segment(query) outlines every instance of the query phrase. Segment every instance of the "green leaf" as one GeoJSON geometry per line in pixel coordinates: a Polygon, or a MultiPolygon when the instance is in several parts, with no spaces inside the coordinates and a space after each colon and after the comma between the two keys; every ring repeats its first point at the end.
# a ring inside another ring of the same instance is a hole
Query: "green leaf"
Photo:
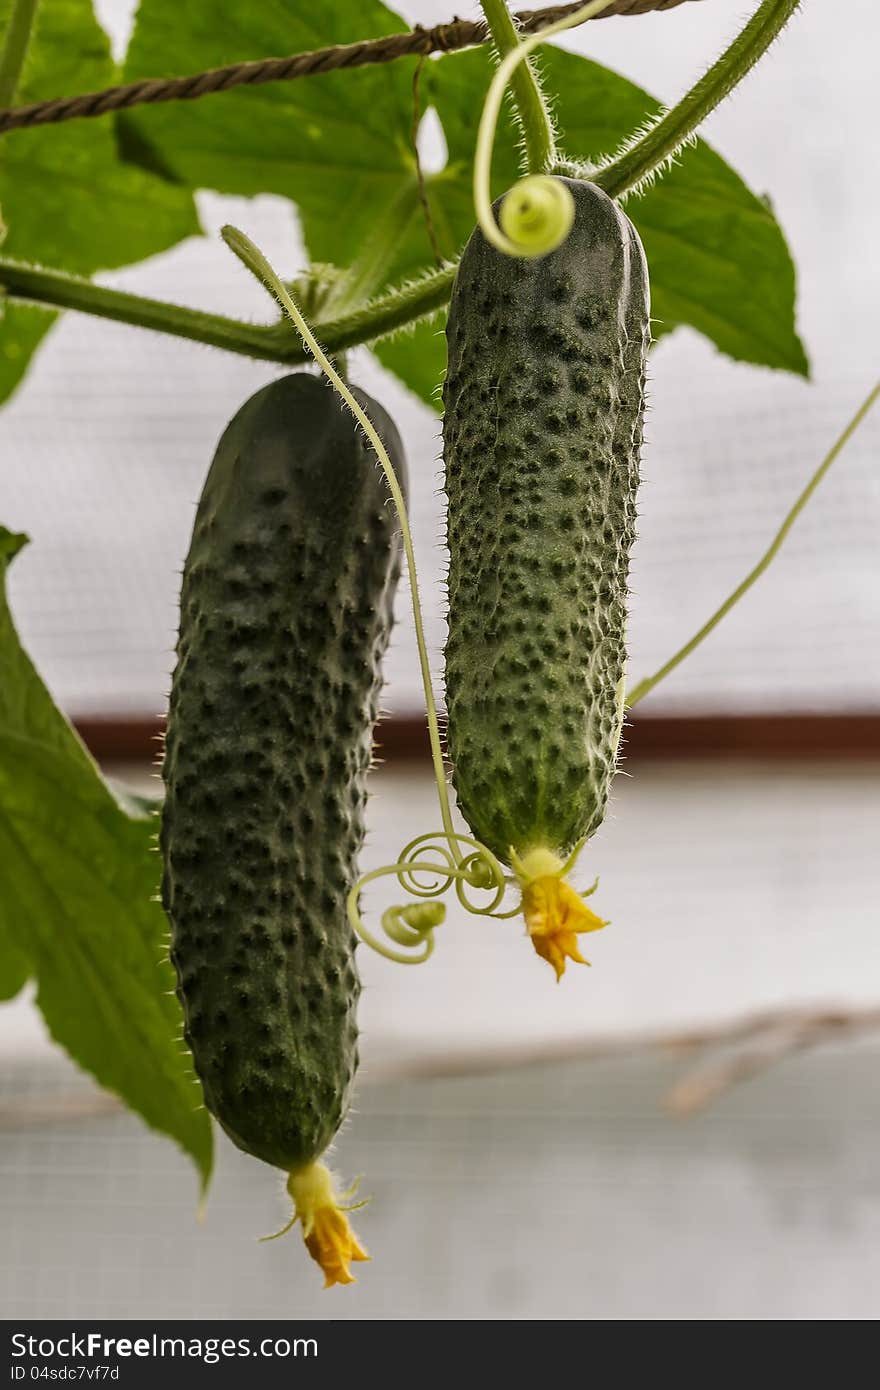
{"type": "MultiPolygon", "coordinates": [[[[796,288],[794,265],[783,233],[767,200],[752,193],[737,173],[703,140],[680,153],[678,162],[640,197],[627,200],[626,210],[642,236],[650,270],[655,336],[684,324],[698,330],[731,358],[808,376],[808,361],[795,324],[796,288]]],[[[558,49],[545,49],[545,75],[550,90],[559,93],[557,113],[567,149],[580,158],[595,159],[616,149],[622,132],[634,131],[662,108],[641,88],[595,63],[558,49]]]]}
{"type": "MultiPolygon", "coordinates": [[[[195,187],[251,197],[266,191],[290,198],[297,205],[307,246],[313,259],[346,267],[357,261],[367,266],[369,294],[399,283],[434,261],[434,249],[420,198],[413,138],[415,59],[235,91],[194,102],[135,109],[119,117],[121,147],[132,160],[195,187]]],[[[251,6],[217,24],[213,0],[189,0],[184,8],[168,0],[142,0],[125,63],[125,80],[181,72],[183,62],[193,70],[239,60],[308,49],[406,30],[406,21],[376,0],[339,0],[323,6],[292,0],[283,7],[251,6]]],[[[445,359],[442,314],[432,321],[376,346],[376,356],[421,397],[434,405],[445,359]]],[[[474,222],[465,164],[460,160],[425,182],[433,229],[441,257],[456,257],[474,222]]],[[[433,64],[425,63],[420,74],[419,105],[423,112],[431,102],[433,64]]],[[[507,168],[496,171],[495,191],[500,194],[515,175],[516,163],[512,153],[507,168]]],[[[458,95],[470,104],[471,129],[483,95],[463,88],[458,95]]]]}
{"type": "MultiPolygon", "coordinates": [[[[24,261],[47,264],[83,275],[144,259],[200,231],[191,192],[120,160],[111,121],[104,118],[10,132],[0,139],[0,209],[8,230],[3,246],[4,254],[24,261]]],[[[105,87],[118,79],[106,36],[94,17],[90,0],[47,0],[40,7],[17,102],[22,103],[105,87]]],[[[0,400],[6,399],[23,375],[36,347],[51,325],[55,315],[20,305],[9,305],[0,322],[0,400]]],[[[0,33],[7,20],[12,0],[0,0],[0,33]]]]}
{"type": "MultiPolygon", "coordinates": [[[[396,282],[434,259],[418,190],[412,144],[414,62],[315,77],[183,103],[134,111],[122,117],[141,159],[191,184],[243,195],[271,191],[296,201],[312,258],[345,266],[373,258],[373,291],[396,282]]],[[[664,178],[626,206],[643,237],[651,271],[656,337],[681,324],[695,328],[732,358],[806,374],[809,366],[795,328],[795,275],[785,239],[767,201],[754,195],[718,154],[699,141],[664,178]]],[[[213,23],[214,0],[143,0],[125,69],[128,78],[180,71],[182,53],[193,68],[355,39],[404,28],[404,21],[374,0],[243,8],[232,23],[213,23]]],[[[489,54],[485,49],[452,54],[424,64],[420,81],[420,108],[435,104],[449,146],[447,167],[425,181],[435,240],[443,256],[457,255],[474,226],[471,179],[476,126],[492,70],[489,54]]],[[[541,65],[568,154],[575,159],[595,159],[610,152],[660,108],[647,93],[621,76],[586,59],[549,46],[542,50],[541,65]]],[[[376,356],[420,396],[431,403],[442,372],[441,315],[414,333],[376,345],[376,356]]],[[[505,190],[518,176],[517,139],[508,113],[501,122],[493,165],[493,194],[505,190]]]]}
{"type": "Polygon", "coordinates": [[[57,317],[55,313],[14,301],[0,301],[0,404],[10,396],[26,372],[33,354],[57,317]]]}
{"type": "MultiPolygon", "coordinates": [[[[414,60],[221,93],[204,100],[137,109],[119,117],[121,144],[128,156],[166,171],[191,186],[239,195],[271,193],[292,198],[298,205],[306,239],[314,259],[348,267],[370,241],[381,249],[383,264],[376,289],[416,270],[431,258],[431,250],[419,205],[415,161],[410,138],[414,60]]],[[[336,0],[331,4],[299,3],[240,5],[223,9],[220,23],[215,0],[142,0],[125,63],[125,80],[166,75],[378,36],[406,29],[406,22],[377,0],[336,0]]]]}
{"type": "MultiPolygon", "coordinates": [[[[415,59],[228,93],[199,102],[138,109],[120,116],[121,146],[129,157],[196,187],[245,196],[271,191],[296,202],[311,258],[345,267],[356,261],[367,267],[369,294],[398,283],[433,261],[434,251],[418,189],[417,167],[412,141],[415,59]]],[[[291,3],[282,10],[261,6],[240,10],[233,23],[215,24],[213,0],[191,0],[183,9],[169,0],[142,0],[125,65],[126,80],[181,71],[181,53],[193,69],[402,31],[407,22],[376,0],[339,0],[330,7],[291,3]]],[[[434,408],[446,358],[442,314],[374,347],[378,359],[434,408]]],[[[433,229],[441,257],[456,257],[473,224],[472,200],[463,160],[425,181],[433,229]]],[[[433,64],[424,64],[420,77],[420,108],[430,105],[433,64]]],[[[512,153],[506,169],[496,170],[495,189],[500,194],[517,172],[512,153]]],[[[457,94],[470,105],[471,127],[483,95],[463,88],[457,94]]]]}
{"type": "Polygon", "coordinates": [[[158,1130],[174,1138],[194,1160],[205,1186],[212,1167],[212,1138],[208,1117],[179,1038],[183,1025],[165,945],[167,922],[155,899],[159,873],[154,818],[125,801],[138,814],[130,814],[110,790],[83,745],[56,706],[21,645],[12,621],[5,592],[5,569],[27,540],[0,527],[0,817],[0,942],[10,940],[19,955],[31,961],[38,986],[37,1001],[53,1038],[82,1066],[158,1130]]]}

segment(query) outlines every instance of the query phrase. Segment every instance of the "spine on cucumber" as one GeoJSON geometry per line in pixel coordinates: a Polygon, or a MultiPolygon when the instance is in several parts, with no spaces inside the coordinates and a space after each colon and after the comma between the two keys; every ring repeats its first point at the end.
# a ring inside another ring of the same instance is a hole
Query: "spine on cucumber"
{"type": "MultiPolygon", "coordinates": [[[[329,384],[299,372],[276,381],[247,401],[228,426],[218,446],[198,508],[183,577],[177,666],[173,677],[163,771],[167,791],[162,822],[163,901],[171,922],[171,948],[189,1043],[209,1108],[238,1147],[293,1174],[307,1168],[329,1146],[345,1114],[357,1062],[356,1007],[359,983],[346,907],[364,831],[365,782],[400,559],[397,521],[376,456],[329,384]]],[[[405,470],[401,441],[393,423],[378,403],[355,391],[376,426],[400,476],[405,470]]]]}
{"type": "Polygon", "coordinates": [[[459,805],[476,837],[505,862],[543,848],[563,854],[602,823],[622,727],[629,552],[634,539],[647,351],[650,337],[647,269],[640,240],[628,218],[599,188],[581,181],[566,180],[575,201],[574,227],[561,248],[538,260],[515,259],[495,250],[476,229],[461,259],[448,317],[448,368],[444,392],[444,459],[448,500],[449,634],[446,649],[448,744],[459,805]]]}

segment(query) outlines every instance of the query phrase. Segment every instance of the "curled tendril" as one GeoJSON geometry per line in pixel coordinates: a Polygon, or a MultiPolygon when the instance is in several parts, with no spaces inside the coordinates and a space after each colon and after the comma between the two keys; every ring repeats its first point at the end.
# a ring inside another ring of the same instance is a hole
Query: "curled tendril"
{"type": "Polygon", "coordinates": [[[434,930],[445,920],[446,906],[435,900],[454,887],[460,904],[471,914],[501,918],[513,917],[520,910],[499,911],[506,890],[515,880],[505,874],[499,861],[487,848],[471,837],[443,831],[420,835],[405,846],[397,862],[371,871],[360,878],[348,895],[347,908],[350,924],[360,939],[385,958],[404,964],[419,964],[429,959],[434,949],[434,930]],[[392,946],[379,939],[367,928],[360,910],[360,894],[369,882],[388,876],[394,876],[403,889],[422,902],[386,908],[381,917],[382,930],[392,946]],[[490,894],[488,901],[481,904],[469,897],[471,890],[490,894]],[[466,847],[470,852],[462,855],[460,846],[466,847]]]}
{"type": "Polygon", "coordinates": [[[517,254],[526,257],[541,256],[560,245],[567,237],[573,224],[575,213],[574,199],[567,185],[557,178],[544,175],[534,175],[519,180],[502,199],[499,215],[500,229],[518,249],[517,254]]]}
{"type": "Polygon", "coordinates": [[[431,842],[443,837],[432,833],[420,835],[403,847],[395,871],[402,888],[413,896],[431,898],[443,895],[451,886],[459,866],[456,857],[445,843],[435,844],[431,842]],[[432,875],[429,881],[422,881],[418,875],[432,875]],[[431,855],[440,862],[429,862],[431,855]]]}
{"type": "MultiPolygon", "coordinates": [[[[381,918],[382,929],[388,939],[405,949],[405,953],[393,951],[383,945],[380,952],[388,958],[407,964],[421,963],[429,958],[434,949],[434,929],[444,921],[446,913],[445,905],[441,903],[419,903],[406,906],[393,906],[386,909],[381,918]],[[419,947],[423,948],[420,954],[414,954],[419,947]]],[[[361,928],[362,938],[376,950],[376,942],[365,934],[361,928]]]]}
{"type": "Polygon", "coordinates": [[[580,9],[521,42],[504,56],[494,75],[486,96],[479,126],[473,170],[473,193],[477,221],[486,239],[500,251],[510,256],[531,258],[546,255],[562,244],[570,232],[574,217],[574,203],[570,192],[562,181],[547,174],[536,173],[514,185],[502,205],[500,227],[493,213],[490,186],[491,158],[497,124],[506,88],[516,67],[541,43],[607,8],[611,0],[594,0],[580,9]]]}

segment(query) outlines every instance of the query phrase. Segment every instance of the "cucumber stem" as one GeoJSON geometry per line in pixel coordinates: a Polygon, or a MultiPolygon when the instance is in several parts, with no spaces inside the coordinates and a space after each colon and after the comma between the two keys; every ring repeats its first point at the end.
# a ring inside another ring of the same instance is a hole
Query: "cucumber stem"
{"type": "Polygon", "coordinates": [[[39,0],[13,0],[0,51],[0,108],[10,107],[15,99],[33,30],[39,0]]]}
{"type": "MultiPolygon", "coordinates": [[[[532,64],[527,60],[518,64],[511,73],[510,82],[515,107],[523,139],[524,172],[532,174],[546,173],[553,165],[556,158],[556,148],[552,121],[532,64]]],[[[492,39],[500,59],[519,48],[521,39],[505,0],[480,0],[492,39]]]]}
{"type": "Polygon", "coordinates": [[[767,550],[759,561],[697,633],[653,675],[638,682],[627,695],[626,704],[630,709],[649,693],[697,647],[734,607],[772,563],[799,516],[838,456],[870,411],[880,396],[880,382],[877,383],[853,416],[795,501],[767,550]]]}

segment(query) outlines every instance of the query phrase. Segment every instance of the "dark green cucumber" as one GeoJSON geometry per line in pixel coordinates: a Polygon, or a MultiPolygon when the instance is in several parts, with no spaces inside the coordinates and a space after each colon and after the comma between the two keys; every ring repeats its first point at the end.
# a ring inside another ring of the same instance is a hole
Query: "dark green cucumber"
{"type": "MultiPolygon", "coordinates": [[[[329,384],[300,372],[276,381],[247,401],[225,430],[203,489],[183,577],[177,666],[173,677],[163,771],[167,795],[162,819],[163,901],[171,922],[171,953],[185,1016],[185,1032],[209,1108],[238,1147],[289,1172],[305,1167],[326,1149],[345,1115],[357,1061],[356,1005],[360,988],[346,906],[364,833],[365,782],[400,559],[397,519],[374,452],[329,384]]],[[[377,428],[405,487],[405,463],[398,431],[380,404],[354,391],[377,428]]]]}
{"type": "Polygon", "coordinates": [[[599,827],[616,764],[622,723],[628,560],[635,533],[646,359],[650,336],[647,268],[639,237],[627,217],[604,193],[589,183],[565,179],[575,200],[575,221],[569,237],[557,251],[533,261],[500,254],[475,230],[463,254],[452,297],[447,328],[449,359],[444,394],[444,457],[448,500],[449,632],[446,648],[448,743],[459,805],[475,835],[503,860],[542,846],[562,853],[599,827]]]}

